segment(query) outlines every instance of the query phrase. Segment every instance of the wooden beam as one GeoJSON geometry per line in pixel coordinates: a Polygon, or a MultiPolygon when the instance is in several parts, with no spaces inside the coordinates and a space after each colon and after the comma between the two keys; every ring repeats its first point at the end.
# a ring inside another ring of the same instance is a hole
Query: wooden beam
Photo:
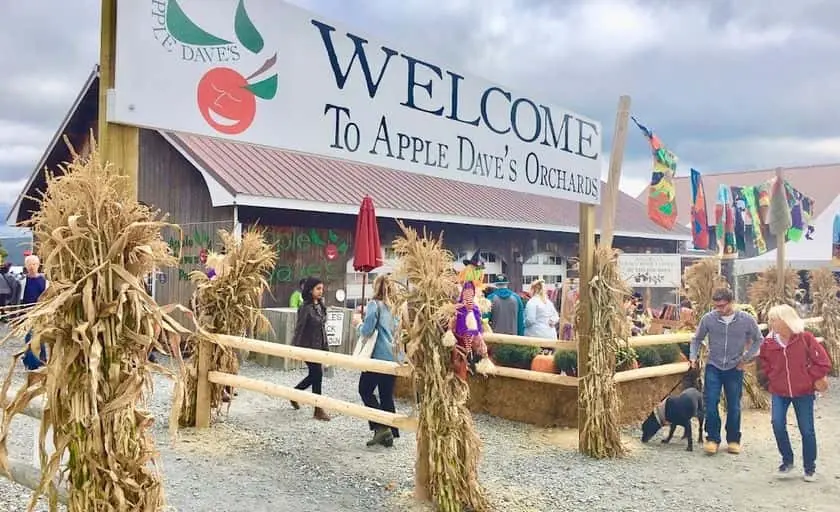
{"type": "MultiPolygon", "coordinates": [[[[28,404],[20,414],[37,419],[42,419],[44,407],[41,397],[37,397],[28,404]]],[[[15,399],[16,393],[10,391],[6,395],[6,399],[5,404],[9,404],[15,399]]]]}
{"type": "MultiPolygon", "coordinates": [[[[786,256],[786,233],[783,233],[777,236],[777,250],[776,259],[777,281],[777,285],[779,289],[779,296],[784,298],[785,292],[785,282],[786,266],[785,262],[786,256]]],[[[777,167],[775,170],[776,179],[781,183],[781,190],[785,192],[784,183],[784,175],[781,167],[777,167]]]]}
{"type": "Polygon", "coordinates": [[[211,389],[210,382],[208,377],[211,365],[213,345],[206,341],[202,341],[198,344],[197,378],[195,424],[195,428],[206,428],[210,426],[211,408],[211,389]]]}
{"type": "MultiPolygon", "coordinates": [[[[578,372],[579,378],[583,378],[587,373],[589,355],[592,315],[592,306],[590,289],[589,285],[594,273],[595,229],[595,205],[580,203],[579,228],[580,237],[579,246],[579,286],[578,313],[579,321],[575,322],[575,327],[578,340],[578,372]]],[[[583,426],[587,423],[588,411],[585,401],[578,397],[578,432],[583,432],[583,426]]],[[[582,447],[579,438],[579,449],[582,447]]],[[[579,394],[582,386],[578,386],[579,394]]]]}
{"type": "Polygon", "coordinates": [[[621,173],[626,142],[628,125],[630,114],[631,100],[630,96],[624,95],[619,98],[613,136],[612,148],[610,153],[609,172],[605,192],[601,206],[601,230],[599,246],[612,246],[613,242],[616,211],[619,192],[621,173]]]}
{"type": "Polygon", "coordinates": [[[236,349],[265,354],[272,356],[295,359],[310,362],[314,362],[344,368],[405,377],[411,376],[412,372],[410,366],[392,362],[359,358],[348,355],[317,350],[235,336],[225,335],[214,335],[213,340],[220,345],[226,346],[236,349]]]}
{"type": "Polygon", "coordinates": [[[686,373],[690,367],[689,362],[679,362],[675,363],[641,368],[618,372],[615,374],[614,379],[616,383],[626,382],[638,380],[686,373]]]}
{"type": "Polygon", "coordinates": [[[408,431],[417,431],[417,422],[416,418],[375,409],[308,392],[227,373],[213,371],[209,373],[209,381],[215,383],[241,389],[245,389],[284,399],[291,400],[304,404],[327,409],[343,414],[408,431]]]}
{"type": "MultiPolygon", "coordinates": [[[[41,470],[38,468],[15,459],[9,458],[7,462],[10,475],[6,474],[0,469],[0,475],[5,476],[14,482],[35,491],[39,486],[41,481],[41,470]]],[[[60,485],[58,488],[58,502],[66,505],[68,502],[68,493],[66,485],[60,485]]]]}
{"type": "Polygon", "coordinates": [[[567,341],[551,340],[539,338],[493,333],[489,334],[484,334],[483,337],[486,343],[490,343],[512,345],[529,346],[543,348],[550,348],[559,351],[573,351],[577,350],[577,343],[573,341],[567,341]]]}
{"type": "Polygon", "coordinates": [[[578,378],[574,377],[550,373],[533,371],[529,370],[506,367],[496,366],[493,372],[488,375],[492,376],[505,377],[532,382],[574,387],[578,387],[578,378]]]}
{"type": "Polygon", "coordinates": [[[108,122],[108,92],[114,89],[116,61],[116,36],[117,0],[101,0],[100,67],[97,136],[102,157],[105,161],[113,164],[117,172],[127,177],[129,187],[136,199],[138,191],[139,155],[139,128],[121,125],[108,122]]]}

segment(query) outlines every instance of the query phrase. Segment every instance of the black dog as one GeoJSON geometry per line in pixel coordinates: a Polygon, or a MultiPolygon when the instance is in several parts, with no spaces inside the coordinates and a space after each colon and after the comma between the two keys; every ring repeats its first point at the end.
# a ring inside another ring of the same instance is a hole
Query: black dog
{"type": "Polygon", "coordinates": [[[683,438],[688,440],[687,451],[693,451],[693,441],[691,420],[696,417],[699,423],[698,442],[702,444],[702,434],[704,419],[704,411],[702,395],[697,389],[692,387],[685,390],[678,396],[669,396],[658,405],[645,421],[642,426],[642,442],[646,443],[664,426],[668,425],[670,429],[668,436],[662,442],[663,444],[671,441],[677,426],[682,426],[684,430],[683,438]]]}

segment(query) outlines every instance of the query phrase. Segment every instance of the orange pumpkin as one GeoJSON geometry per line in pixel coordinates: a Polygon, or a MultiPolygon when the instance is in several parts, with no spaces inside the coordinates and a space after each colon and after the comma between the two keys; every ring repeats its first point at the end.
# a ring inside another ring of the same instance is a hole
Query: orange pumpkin
{"type": "Polygon", "coordinates": [[[531,370],[533,371],[549,373],[555,373],[554,360],[553,355],[540,354],[534,357],[531,364],[531,370]]]}

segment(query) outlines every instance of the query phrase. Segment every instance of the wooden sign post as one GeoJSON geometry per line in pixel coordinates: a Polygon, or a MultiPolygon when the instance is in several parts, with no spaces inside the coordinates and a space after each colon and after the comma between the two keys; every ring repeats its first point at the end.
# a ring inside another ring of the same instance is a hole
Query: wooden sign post
{"type": "Polygon", "coordinates": [[[126,176],[136,199],[138,193],[139,139],[139,128],[116,124],[108,122],[108,93],[114,88],[116,60],[116,32],[117,0],[101,0],[101,20],[98,111],[97,139],[101,154],[105,162],[111,162],[118,173],[126,176]]]}
{"type": "MultiPolygon", "coordinates": [[[[590,329],[592,320],[592,304],[589,285],[594,273],[595,231],[595,205],[581,203],[580,208],[579,235],[579,322],[575,323],[578,342],[578,379],[584,378],[587,372],[590,344],[590,329]]],[[[602,206],[602,219],[601,244],[612,245],[615,221],[616,206],[619,192],[619,185],[629,117],[631,100],[629,96],[621,96],[618,107],[605,196],[602,206]]],[[[578,415],[579,449],[583,450],[581,433],[589,415],[584,401],[580,399],[580,387],[579,385],[578,415]]]]}

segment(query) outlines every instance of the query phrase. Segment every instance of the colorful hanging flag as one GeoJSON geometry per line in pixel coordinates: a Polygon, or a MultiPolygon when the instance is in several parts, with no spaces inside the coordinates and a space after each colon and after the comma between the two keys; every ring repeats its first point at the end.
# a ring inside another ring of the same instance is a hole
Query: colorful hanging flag
{"type": "Polygon", "coordinates": [[[720,183],[716,200],[715,214],[716,224],[716,234],[718,251],[722,257],[737,257],[737,250],[735,236],[735,225],[733,204],[730,187],[720,183]]]}
{"type": "Polygon", "coordinates": [[[832,247],[832,260],[834,266],[840,266],[840,213],[835,214],[833,221],[833,229],[832,238],[833,242],[832,247]]]}
{"type": "Polygon", "coordinates": [[[758,192],[756,186],[743,187],[743,192],[747,207],[747,210],[752,224],[753,234],[753,243],[758,255],[764,254],[768,250],[764,233],[763,223],[759,214],[758,199],[758,192]]]}
{"type": "Polygon", "coordinates": [[[746,251],[746,217],[747,213],[746,206],[746,201],[744,193],[744,187],[737,186],[730,187],[733,204],[734,224],[734,232],[736,243],[736,247],[738,252],[746,251]]]}
{"type": "Polygon", "coordinates": [[[693,245],[696,250],[706,250],[710,248],[709,231],[705,193],[703,185],[701,173],[692,168],[690,172],[690,177],[692,200],[691,212],[693,245]]]}
{"type": "Polygon", "coordinates": [[[668,230],[672,230],[677,220],[676,190],[673,181],[676,171],[677,157],[663,145],[659,137],[646,127],[641,124],[635,117],[630,117],[648,140],[653,157],[653,168],[650,184],[648,188],[648,216],[655,223],[668,230]]]}

